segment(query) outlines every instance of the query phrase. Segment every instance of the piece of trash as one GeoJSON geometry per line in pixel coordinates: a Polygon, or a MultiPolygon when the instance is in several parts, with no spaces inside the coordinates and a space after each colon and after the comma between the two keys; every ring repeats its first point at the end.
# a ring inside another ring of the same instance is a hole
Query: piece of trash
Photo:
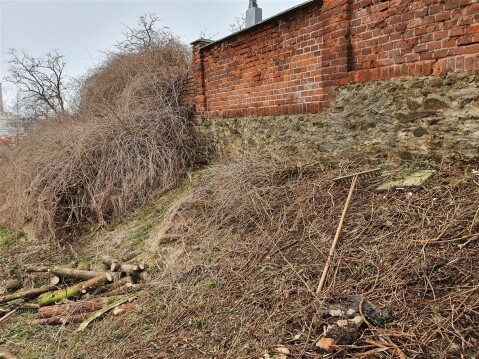
{"type": "Polygon", "coordinates": [[[358,326],[362,325],[364,322],[364,321],[361,315],[355,317],[351,320],[349,320],[353,323],[358,326]]]}
{"type": "Polygon", "coordinates": [[[289,349],[286,347],[282,345],[280,345],[271,350],[273,351],[273,355],[271,356],[268,352],[263,355],[263,358],[266,359],[272,358],[279,359],[288,359],[288,357],[291,353],[289,349]]]}
{"type": "Polygon", "coordinates": [[[336,345],[336,341],[335,340],[331,338],[323,337],[316,343],[316,347],[317,347],[328,352],[333,352],[336,345]]]}
{"type": "Polygon", "coordinates": [[[401,179],[389,181],[383,184],[377,188],[377,191],[385,191],[393,189],[408,187],[419,186],[421,185],[430,178],[431,178],[436,171],[432,170],[421,170],[423,171],[418,171],[408,175],[401,179]]]}
{"type": "Polygon", "coordinates": [[[340,317],[344,315],[344,311],[343,311],[339,309],[330,309],[329,311],[329,315],[333,317],[340,317]]]}
{"type": "Polygon", "coordinates": [[[347,327],[349,323],[349,321],[347,320],[338,320],[336,323],[338,327],[347,327]]]}
{"type": "Polygon", "coordinates": [[[392,312],[391,308],[380,309],[376,307],[373,303],[368,300],[363,300],[362,296],[353,296],[348,299],[348,307],[353,308],[358,308],[359,312],[359,305],[362,304],[362,308],[361,309],[363,314],[366,319],[371,325],[379,327],[383,327],[388,323],[392,322],[392,312]]]}
{"type": "Polygon", "coordinates": [[[293,339],[295,341],[299,340],[301,338],[301,334],[298,334],[294,336],[293,339]]]}

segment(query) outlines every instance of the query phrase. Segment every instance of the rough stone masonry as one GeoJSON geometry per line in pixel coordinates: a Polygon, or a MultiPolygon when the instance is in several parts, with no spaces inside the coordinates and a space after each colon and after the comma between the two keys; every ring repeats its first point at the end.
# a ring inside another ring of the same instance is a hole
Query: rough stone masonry
{"type": "Polygon", "coordinates": [[[430,158],[439,158],[452,155],[470,157],[479,157],[479,72],[450,74],[436,77],[408,78],[339,87],[336,91],[336,98],[332,103],[330,111],[322,114],[289,115],[269,117],[256,117],[236,119],[205,119],[200,127],[208,140],[211,155],[219,153],[226,156],[256,156],[281,158],[285,156],[301,158],[305,157],[334,162],[344,159],[364,158],[381,161],[385,159],[408,160],[430,158]]]}

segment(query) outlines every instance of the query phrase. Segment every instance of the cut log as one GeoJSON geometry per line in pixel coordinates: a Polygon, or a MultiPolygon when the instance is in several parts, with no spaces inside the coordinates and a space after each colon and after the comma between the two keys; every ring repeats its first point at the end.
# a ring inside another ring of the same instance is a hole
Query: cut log
{"type": "Polygon", "coordinates": [[[100,275],[91,279],[66,288],[45,294],[40,297],[38,304],[41,306],[46,306],[55,304],[65,299],[72,297],[78,296],[81,294],[86,293],[94,289],[104,285],[110,282],[110,281],[104,273],[100,275]]]}
{"type": "Polygon", "coordinates": [[[40,319],[55,317],[63,317],[80,314],[92,312],[101,309],[107,305],[108,305],[108,298],[98,298],[86,301],[75,302],[67,303],[59,305],[42,307],[38,310],[37,317],[40,319]]]}
{"type": "Polygon", "coordinates": [[[82,323],[77,330],[77,332],[80,332],[86,329],[89,324],[96,319],[102,316],[109,311],[120,305],[124,303],[129,302],[135,299],[139,296],[138,294],[134,294],[119,300],[115,302],[100,310],[83,322],[82,323]]]}
{"type": "Polygon", "coordinates": [[[0,296],[0,304],[6,303],[12,301],[19,299],[25,299],[35,297],[52,290],[57,288],[56,287],[48,286],[42,286],[44,287],[35,288],[27,290],[21,291],[16,292],[12,294],[4,296],[0,296]]]}
{"type": "Polygon", "coordinates": [[[119,267],[118,265],[117,271],[119,271],[126,274],[127,275],[131,275],[137,272],[141,272],[142,270],[138,264],[122,263],[118,263],[119,267]]]}
{"type": "Polygon", "coordinates": [[[76,323],[81,323],[92,314],[90,313],[86,312],[81,314],[62,316],[51,317],[49,318],[32,320],[27,323],[31,326],[50,325],[62,325],[76,323]]]}
{"type": "Polygon", "coordinates": [[[100,257],[101,262],[106,266],[109,268],[111,267],[113,263],[118,262],[117,260],[112,257],[108,255],[104,255],[100,257]]]}
{"type": "Polygon", "coordinates": [[[91,279],[99,276],[103,274],[103,272],[83,270],[79,269],[71,268],[66,268],[55,266],[56,267],[39,266],[35,267],[30,267],[25,270],[31,273],[46,272],[51,273],[56,276],[61,278],[65,278],[77,280],[82,280],[82,281],[91,279]]]}
{"type": "Polygon", "coordinates": [[[134,273],[144,271],[142,270],[146,269],[146,265],[142,263],[141,264],[127,263],[123,263],[117,260],[110,256],[106,255],[105,255],[101,257],[101,261],[107,266],[109,266],[110,271],[115,272],[120,272],[124,273],[129,276],[130,275],[134,273]]]}
{"type": "Polygon", "coordinates": [[[14,278],[7,281],[6,280],[5,287],[8,292],[13,292],[18,290],[22,288],[23,286],[23,285],[22,281],[18,278],[14,278]]]}
{"type": "Polygon", "coordinates": [[[50,279],[50,285],[55,286],[59,284],[61,280],[60,278],[56,276],[52,276],[50,279]]]}
{"type": "Polygon", "coordinates": [[[105,274],[110,282],[111,282],[115,283],[121,280],[122,276],[122,274],[118,272],[107,272],[105,274]]]}
{"type": "Polygon", "coordinates": [[[50,268],[52,267],[44,266],[36,266],[34,267],[28,267],[24,270],[28,273],[32,273],[49,272],[50,268]]]}

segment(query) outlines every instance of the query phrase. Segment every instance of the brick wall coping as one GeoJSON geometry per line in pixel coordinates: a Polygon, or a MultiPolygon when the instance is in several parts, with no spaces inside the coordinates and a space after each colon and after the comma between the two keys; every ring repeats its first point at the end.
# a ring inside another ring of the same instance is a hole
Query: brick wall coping
{"type": "MultiPolygon", "coordinates": [[[[305,2],[286,10],[264,20],[250,27],[246,28],[215,41],[213,41],[201,47],[201,50],[204,50],[208,48],[213,47],[233,37],[241,34],[246,33],[260,26],[276,20],[287,16],[296,11],[307,7],[314,4],[322,4],[323,0],[309,0],[305,2]]],[[[194,41],[191,45],[192,45],[204,39],[194,41]]],[[[211,41],[210,39],[206,41],[211,41]]]]}

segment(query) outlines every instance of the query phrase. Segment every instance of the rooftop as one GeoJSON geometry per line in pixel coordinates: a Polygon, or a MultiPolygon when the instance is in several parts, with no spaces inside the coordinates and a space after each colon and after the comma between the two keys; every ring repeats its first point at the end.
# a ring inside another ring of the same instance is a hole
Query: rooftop
{"type": "Polygon", "coordinates": [[[252,26],[231,34],[218,40],[214,41],[206,39],[200,39],[195,41],[191,43],[192,45],[196,44],[200,42],[210,42],[200,49],[204,49],[212,47],[216,45],[233,37],[241,34],[246,33],[258,27],[286,16],[298,10],[309,6],[315,3],[323,4],[323,0],[310,0],[284,11],[279,13],[260,22],[252,26]]]}

